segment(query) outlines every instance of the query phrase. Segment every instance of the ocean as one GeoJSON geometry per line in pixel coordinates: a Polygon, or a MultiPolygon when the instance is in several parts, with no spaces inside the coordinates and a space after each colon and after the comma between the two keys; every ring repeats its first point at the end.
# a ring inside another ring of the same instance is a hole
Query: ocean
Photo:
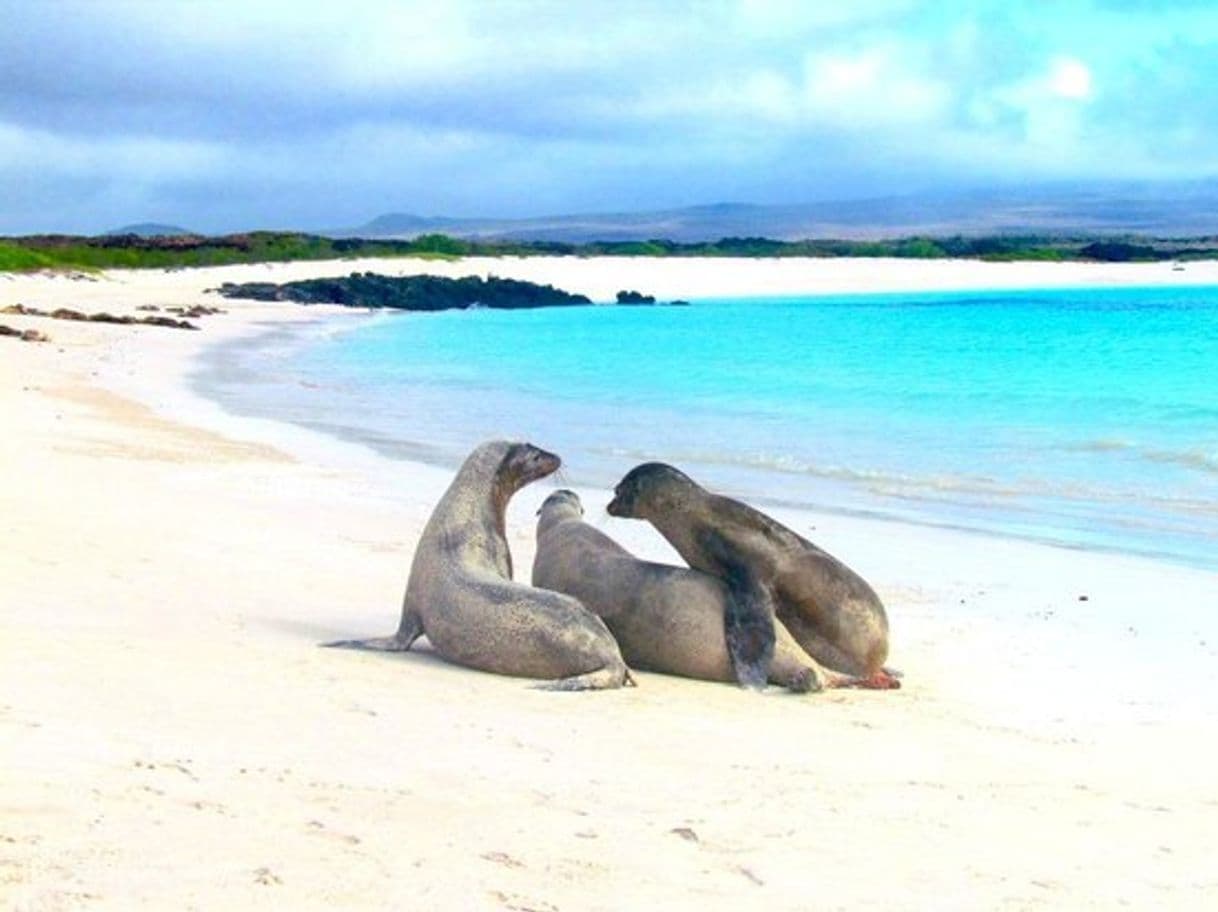
{"type": "Polygon", "coordinates": [[[478,310],[329,319],[214,349],[195,378],[196,387],[234,413],[286,420],[373,446],[388,456],[455,466],[475,443],[494,437],[526,439],[562,455],[567,483],[609,489],[633,464],[654,459],[674,464],[705,486],[756,503],[813,508],[1032,539],[1067,546],[1128,552],[1218,568],[1218,288],[1123,288],[693,300],[690,307],[574,307],[511,312],[478,310]]]}

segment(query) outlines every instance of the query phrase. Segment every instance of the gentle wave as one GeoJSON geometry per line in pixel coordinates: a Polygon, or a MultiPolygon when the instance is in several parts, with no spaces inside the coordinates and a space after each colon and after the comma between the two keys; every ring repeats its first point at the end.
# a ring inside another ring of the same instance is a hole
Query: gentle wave
{"type": "Polygon", "coordinates": [[[1128,440],[1099,438],[1068,445],[1062,448],[1069,452],[1092,453],[1124,453],[1154,463],[1168,465],[1176,465],[1206,473],[1218,475],[1218,451],[1211,451],[1198,447],[1186,449],[1172,449],[1148,447],[1136,444],[1128,440]]]}
{"type": "Polygon", "coordinates": [[[1145,449],[1140,452],[1148,460],[1160,463],[1178,465],[1212,474],[1218,474],[1218,454],[1208,452],[1201,450],[1188,450],[1180,451],[1145,449]]]}
{"type": "MultiPolygon", "coordinates": [[[[678,462],[733,468],[743,468],[772,473],[803,476],[858,485],[876,494],[907,499],[938,499],[932,495],[966,495],[1005,501],[1027,498],[1059,498],[1073,500],[1124,500],[1128,494],[1091,487],[1055,484],[1031,478],[1016,486],[983,476],[939,474],[919,475],[809,463],[785,455],[745,454],[705,451],[682,451],[668,453],[665,458],[678,462]]],[[[656,454],[624,448],[613,448],[601,451],[602,455],[646,461],[656,459],[656,454]]]]}
{"type": "Polygon", "coordinates": [[[1136,450],[1136,445],[1127,440],[1099,438],[1101,439],[1090,440],[1064,445],[1061,449],[1068,452],[1093,453],[1118,452],[1136,450]]]}
{"type": "MultiPolygon", "coordinates": [[[[898,488],[904,486],[1004,497],[1014,497],[1036,492],[1030,489],[1005,486],[993,479],[977,476],[918,476],[833,465],[820,465],[803,461],[785,454],[738,454],[716,451],[683,451],[668,454],[667,458],[677,462],[685,462],[716,466],[739,467],[771,472],[898,488]]],[[[632,449],[615,447],[600,451],[603,455],[645,461],[655,459],[655,454],[632,449]]]]}
{"type": "MultiPolygon", "coordinates": [[[[916,475],[811,463],[783,454],[739,454],[701,450],[667,452],[664,458],[673,462],[747,469],[769,473],[804,476],[856,485],[874,494],[906,501],[959,504],[958,496],[964,495],[975,501],[1001,502],[1004,510],[1045,509],[1045,501],[1103,504],[1119,504],[1206,516],[1218,516],[1218,501],[1087,485],[1028,479],[1019,485],[1005,484],[984,476],[946,475],[916,475]],[[1018,501],[1035,500],[1037,505],[1021,507],[1018,501]]],[[[640,461],[655,461],[657,454],[628,448],[615,447],[596,451],[601,455],[640,461]]],[[[1112,441],[1107,448],[1121,449],[1112,441]]]]}

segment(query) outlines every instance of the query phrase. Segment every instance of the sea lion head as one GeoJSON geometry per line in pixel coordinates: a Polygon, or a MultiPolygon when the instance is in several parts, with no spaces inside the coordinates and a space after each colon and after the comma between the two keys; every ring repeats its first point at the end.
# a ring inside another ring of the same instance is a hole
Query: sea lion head
{"type": "Polygon", "coordinates": [[[584,514],[581,500],[576,493],[568,489],[559,489],[550,494],[542,504],[537,512],[537,516],[571,516],[575,518],[581,518],[584,514]]]}
{"type": "Polygon", "coordinates": [[[528,443],[495,440],[482,443],[467,458],[460,471],[467,483],[475,486],[475,490],[483,484],[489,484],[493,495],[493,500],[500,510],[504,509],[512,496],[524,486],[555,471],[561,464],[559,457],[528,443]]]}
{"type": "Polygon", "coordinates": [[[499,476],[506,482],[513,492],[536,480],[550,475],[560,467],[562,461],[557,455],[539,448],[529,443],[513,443],[507,447],[499,467],[499,476]]]}
{"type": "Polygon", "coordinates": [[[696,484],[687,476],[672,466],[663,463],[653,462],[639,465],[626,474],[614,489],[615,496],[607,506],[607,511],[611,516],[625,518],[645,518],[675,504],[683,495],[697,488],[696,484]]]}
{"type": "Polygon", "coordinates": [[[560,489],[550,494],[537,511],[538,520],[536,532],[539,537],[557,526],[570,522],[577,522],[582,519],[584,512],[580,498],[572,490],[560,489]]]}

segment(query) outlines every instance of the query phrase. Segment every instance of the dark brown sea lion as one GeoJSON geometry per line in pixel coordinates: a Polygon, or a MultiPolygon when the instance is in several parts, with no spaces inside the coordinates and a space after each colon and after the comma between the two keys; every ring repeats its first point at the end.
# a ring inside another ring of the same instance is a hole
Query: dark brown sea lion
{"type": "Polygon", "coordinates": [[[482,444],[470,454],[431,515],[415,552],[405,594],[399,630],[391,637],[333,642],[326,645],[403,652],[424,633],[440,655],[457,664],[502,674],[552,680],[554,690],[578,690],[620,687],[631,679],[616,642],[603,621],[570,596],[513,582],[511,558],[505,534],[505,510],[512,495],[529,482],[549,475],[560,466],[559,457],[529,444],[497,441],[482,444]]]}
{"type": "Polygon", "coordinates": [[[825,667],[860,680],[854,683],[879,688],[900,686],[894,675],[882,668],[888,652],[888,622],[882,602],[867,582],[841,562],[775,520],[738,501],[709,492],[673,466],[651,462],[632,469],[617,485],[607,512],[614,516],[648,519],[692,567],[722,578],[733,592],[735,609],[725,621],[728,648],[741,683],[763,681],[773,653],[773,618],[779,619],[809,655],[825,667]]]}
{"type": "MultiPolygon", "coordinates": [[[[735,680],[724,633],[724,620],[732,597],[726,584],[715,576],[696,570],[640,560],[596,528],[583,521],[584,510],[577,494],[566,489],[550,494],[539,511],[536,553],[532,571],[533,585],[571,595],[606,622],[630,667],[704,680],[729,682],[735,680]]],[[[778,622],[774,657],[769,669],[768,681],[798,692],[821,689],[841,677],[822,669],[778,622]]]]}

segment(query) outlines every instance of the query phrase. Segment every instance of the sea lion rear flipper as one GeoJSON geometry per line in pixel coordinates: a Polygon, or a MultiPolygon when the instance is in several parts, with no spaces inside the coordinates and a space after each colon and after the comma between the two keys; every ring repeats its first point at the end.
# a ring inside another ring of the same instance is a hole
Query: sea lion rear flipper
{"type": "Polygon", "coordinates": [[[409,651],[412,645],[424,632],[420,618],[412,613],[404,613],[398,632],[392,636],[334,641],[319,644],[324,648],[346,648],[366,650],[395,652],[409,651]]]}
{"type": "Polygon", "coordinates": [[[332,641],[320,644],[323,648],[345,648],[378,651],[385,651],[392,652],[409,650],[411,643],[400,640],[397,635],[364,639],[356,639],[332,641]]]}
{"type": "Polygon", "coordinates": [[[627,686],[633,687],[638,685],[624,664],[619,666],[608,666],[588,673],[560,679],[536,685],[536,689],[564,692],[609,689],[627,686]]]}
{"type": "Polygon", "coordinates": [[[775,647],[774,606],[771,592],[752,574],[740,572],[730,574],[726,581],[731,595],[724,617],[725,638],[736,679],[744,687],[755,690],[765,690],[775,647]]]}
{"type": "Polygon", "coordinates": [[[849,686],[860,689],[883,690],[893,690],[902,688],[901,673],[886,668],[882,668],[871,675],[854,680],[849,686]]]}

